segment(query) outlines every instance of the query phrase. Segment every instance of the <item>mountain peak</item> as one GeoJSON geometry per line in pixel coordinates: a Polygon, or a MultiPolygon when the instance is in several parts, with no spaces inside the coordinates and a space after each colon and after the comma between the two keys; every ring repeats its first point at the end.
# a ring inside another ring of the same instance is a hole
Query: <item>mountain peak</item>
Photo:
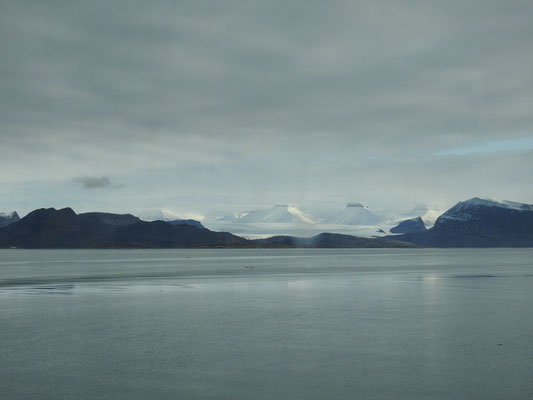
{"type": "Polygon", "coordinates": [[[0,213],[0,228],[4,227],[20,220],[20,218],[16,211],[13,211],[9,213],[0,213]]]}
{"type": "Polygon", "coordinates": [[[498,207],[503,208],[516,210],[529,211],[533,211],[533,205],[522,203],[515,202],[504,200],[499,200],[487,198],[474,197],[474,198],[467,200],[461,203],[470,206],[498,207]]]}
{"type": "Polygon", "coordinates": [[[60,209],[59,210],[55,208],[51,207],[52,208],[43,208],[37,209],[29,213],[26,217],[29,216],[40,216],[57,214],[58,215],[63,215],[76,216],[76,214],[73,210],[72,208],[68,207],[60,209]]]}
{"type": "Polygon", "coordinates": [[[367,226],[374,225],[379,222],[381,218],[377,215],[372,212],[368,207],[361,203],[347,203],[346,207],[335,216],[330,222],[331,223],[337,225],[360,225],[367,226]]]}
{"type": "Polygon", "coordinates": [[[426,231],[425,225],[421,217],[416,217],[401,221],[394,227],[390,229],[390,233],[414,233],[426,231]]]}
{"type": "Polygon", "coordinates": [[[158,221],[156,220],[165,221],[173,221],[181,219],[177,214],[169,210],[164,209],[158,210],[145,210],[135,215],[140,219],[147,222],[158,221]]]}
{"type": "Polygon", "coordinates": [[[74,215],[76,215],[75,211],[72,208],[68,207],[66,207],[64,208],[60,209],[57,211],[63,214],[74,215]]]}
{"type": "Polygon", "coordinates": [[[283,204],[277,204],[272,207],[265,209],[255,210],[235,219],[236,222],[245,223],[312,223],[314,222],[311,217],[293,205],[283,204]]]}
{"type": "Polygon", "coordinates": [[[0,218],[9,218],[18,217],[18,215],[16,211],[11,211],[13,212],[5,213],[0,213],[0,218]]]}
{"type": "Polygon", "coordinates": [[[198,220],[194,219],[182,218],[173,212],[169,210],[161,209],[163,210],[147,210],[139,213],[136,217],[143,221],[148,222],[161,221],[176,225],[184,224],[194,226],[201,228],[205,228],[198,220]]]}
{"type": "Polygon", "coordinates": [[[520,212],[533,212],[533,205],[508,201],[504,201],[485,198],[474,197],[468,200],[458,203],[443,214],[436,221],[435,226],[439,226],[447,223],[451,221],[472,221],[480,219],[480,214],[491,212],[493,213],[498,211],[503,212],[509,212],[513,213],[520,212]]]}

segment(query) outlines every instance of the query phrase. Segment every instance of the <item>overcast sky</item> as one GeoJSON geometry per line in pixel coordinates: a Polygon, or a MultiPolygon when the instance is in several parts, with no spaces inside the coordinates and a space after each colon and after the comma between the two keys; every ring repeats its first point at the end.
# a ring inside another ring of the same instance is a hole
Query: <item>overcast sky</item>
{"type": "Polygon", "coordinates": [[[421,203],[445,207],[475,195],[533,203],[533,2],[529,0],[370,1],[338,0],[112,1],[1,0],[0,9],[0,211],[18,210],[22,215],[35,208],[71,206],[76,211],[134,212],[148,208],[168,208],[178,213],[216,215],[289,202],[313,213],[342,208],[347,201],[362,201],[372,207],[402,211],[421,203]]]}

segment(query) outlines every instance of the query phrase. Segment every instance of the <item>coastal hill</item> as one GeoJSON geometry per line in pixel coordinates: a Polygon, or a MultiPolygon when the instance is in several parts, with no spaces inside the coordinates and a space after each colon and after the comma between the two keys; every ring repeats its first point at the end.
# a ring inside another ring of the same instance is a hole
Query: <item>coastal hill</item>
{"type": "Polygon", "coordinates": [[[145,222],[130,214],[89,213],[77,214],[70,208],[58,210],[50,208],[36,210],[30,213],[19,221],[0,229],[0,246],[5,247],[36,248],[141,248],[174,248],[207,247],[241,245],[247,244],[247,240],[228,233],[213,232],[206,229],[186,224],[172,224],[161,221],[145,222]]]}
{"type": "Polygon", "coordinates": [[[426,231],[393,236],[387,238],[414,243],[423,246],[436,247],[533,247],[533,205],[506,201],[500,201],[477,198],[458,203],[439,217],[432,228],[426,231]]]}
{"type": "Polygon", "coordinates": [[[287,247],[310,248],[406,248],[419,247],[410,243],[390,239],[376,238],[366,238],[349,235],[332,233],[322,233],[309,238],[302,238],[290,236],[275,236],[264,239],[258,239],[253,241],[260,247],[287,247]]]}

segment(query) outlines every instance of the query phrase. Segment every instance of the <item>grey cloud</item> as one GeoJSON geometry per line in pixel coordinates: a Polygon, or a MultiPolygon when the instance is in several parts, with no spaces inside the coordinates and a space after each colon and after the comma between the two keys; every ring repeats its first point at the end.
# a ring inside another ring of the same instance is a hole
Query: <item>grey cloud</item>
{"type": "Polygon", "coordinates": [[[107,187],[111,185],[111,180],[107,177],[79,177],[74,180],[79,183],[83,186],[84,189],[91,189],[102,188],[107,187]]]}
{"type": "MultiPolygon", "coordinates": [[[[157,2],[153,5],[132,1],[118,14],[109,11],[120,8],[125,3],[115,1],[62,7],[34,7],[12,6],[19,19],[31,19],[31,23],[9,29],[22,43],[36,48],[37,52],[21,51],[29,46],[5,46],[7,70],[15,76],[7,86],[19,103],[33,110],[31,119],[49,124],[72,120],[80,126],[96,118],[104,125],[120,123],[124,125],[115,135],[140,137],[158,129],[233,137],[252,133],[267,126],[279,136],[289,134],[305,136],[313,132],[325,132],[343,138],[350,134],[378,134],[394,140],[396,136],[418,138],[422,129],[437,144],[450,130],[466,131],[465,136],[479,135],[477,129],[480,118],[484,118],[483,135],[497,134],[504,123],[508,134],[517,135],[531,120],[525,109],[520,112],[522,120],[517,119],[514,104],[528,100],[512,90],[530,93],[529,71],[523,68],[533,61],[527,50],[532,29],[526,17],[532,6],[519,1],[501,8],[498,2],[450,2],[423,6],[417,2],[385,2],[378,6],[368,3],[354,4],[350,1],[334,1],[326,7],[321,3],[275,2],[265,5],[255,2],[225,2],[223,6],[207,2],[157,2]],[[34,23],[39,15],[44,28],[34,23]]],[[[19,106],[5,116],[27,118],[19,106]]]]}
{"type": "MultiPolygon", "coordinates": [[[[451,148],[474,147],[485,142],[533,136],[533,90],[531,45],[533,2],[516,0],[387,1],[256,1],[252,0],[204,1],[27,1],[5,0],[0,15],[0,178],[16,190],[16,181],[36,180],[71,181],[73,176],[121,175],[120,181],[129,182],[137,175],[146,177],[138,186],[128,184],[128,189],[150,187],[152,195],[179,193],[200,193],[206,198],[225,195],[237,204],[275,196],[272,191],[286,193],[273,202],[293,202],[294,195],[303,201],[320,201],[319,197],[355,195],[345,187],[359,182],[361,192],[376,192],[376,199],[385,196],[384,190],[373,188],[372,181],[390,189],[392,198],[399,199],[398,171],[405,170],[405,176],[417,176],[408,191],[422,197],[424,190],[411,187],[425,181],[430,187],[443,169],[454,167],[429,156],[451,148]],[[360,162],[374,158],[382,161],[375,164],[360,162]]],[[[470,191],[472,178],[492,169],[490,158],[484,158],[476,169],[462,158],[456,162],[476,174],[458,173],[453,192],[470,191]]],[[[511,179],[498,181],[495,192],[519,192],[511,179]]],[[[435,190],[441,196],[452,198],[445,191],[435,190]]],[[[504,162],[499,168],[512,174],[504,162]]],[[[145,193],[130,193],[132,199],[145,193]]]]}

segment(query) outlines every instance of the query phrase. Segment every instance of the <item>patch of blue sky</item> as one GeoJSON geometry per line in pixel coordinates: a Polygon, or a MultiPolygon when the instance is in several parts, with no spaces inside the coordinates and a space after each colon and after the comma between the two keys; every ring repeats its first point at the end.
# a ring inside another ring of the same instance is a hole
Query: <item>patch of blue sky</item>
{"type": "Polygon", "coordinates": [[[437,156],[447,156],[452,155],[459,156],[477,153],[486,153],[509,152],[524,151],[533,149],[533,137],[521,137],[519,138],[508,139],[488,141],[474,145],[454,148],[442,150],[434,153],[437,156]]]}

